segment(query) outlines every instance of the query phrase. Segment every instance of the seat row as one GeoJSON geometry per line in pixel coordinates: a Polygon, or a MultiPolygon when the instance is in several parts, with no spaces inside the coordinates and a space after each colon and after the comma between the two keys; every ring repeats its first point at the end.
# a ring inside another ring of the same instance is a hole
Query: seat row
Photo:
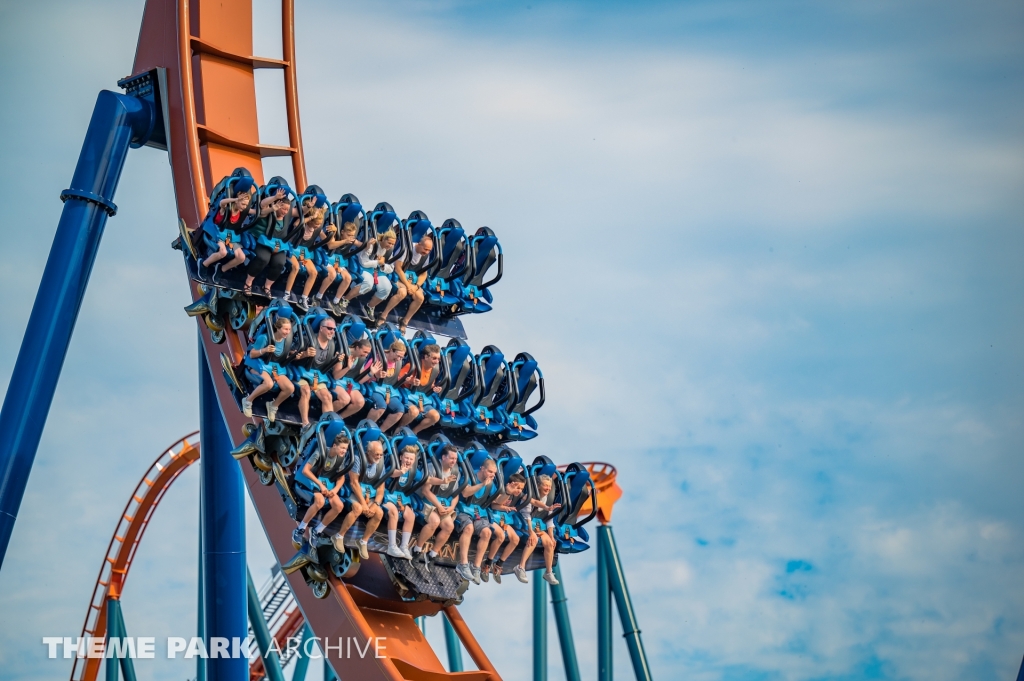
{"type": "Polygon", "coordinates": [[[407,339],[396,325],[385,323],[371,329],[360,317],[349,314],[339,321],[317,306],[301,313],[284,300],[275,300],[259,312],[247,331],[248,346],[242,364],[232,365],[224,355],[224,370],[244,415],[307,425],[319,415],[333,412],[352,423],[364,416],[378,423],[385,433],[408,426],[416,433],[442,431],[454,436],[478,438],[490,445],[536,438],[538,424],[533,414],[542,407],[546,399],[543,373],[534,357],[522,351],[509,361],[499,348],[489,345],[476,354],[464,340],[451,339],[442,347],[433,335],[420,329],[407,339]]]}
{"type": "Polygon", "coordinates": [[[461,580],[478,584],[492,577],[500,583],[502,574],[513,573],[522,582],[528,581],[527,571],[544,566],[544,579],[557,584],[552,569],[556,554],[577,553],[589,548],[585,526],[596,514],[596,492],[587,469],[577,462],[561,468],[542,455],[528,464],[508,444],[489,448],[475,439],[457,445],[441,432],[423,441],[407,427],[387,436],[375,422],[365,419],[350,429],[339,416],[330,412],[305,431],[288,459],[266,454],[266,433],[256,433],[236,451],[236,458],[251,456],[264,484],[276,485],[292,518],[298,523],[292,538],[298,553],[285,567],[285,571],[301,570],[319,597],[326,595],[328,571],[339,577],[351,576],[354,561],[365,560],[371,552],[382,553],[399,562],[409,561],[403,569],[428,573],[439,568],[453,568],[461,580]],[[386,542],[377,527],[386,522],[386,542]],[[532,555],[541,546],[543,556],[532,555]]]}
{"type": "Polygon", "coordinates": [[[440,319],[489,311],[493,302],[490,288],[502,278],[503,253],[495,232],[484,226],[470,234],[453,218],[436,227],[422,211],[415,211],[402,221],[389,203],[380,202],[368,213],[356,196],[348,193],[332,204],[319,186],[312,185],[298,195],[280,176],[258,187],[248,171],[242,168],[220,181],[211,194],[209,213],[194,233],[182,227],[180,238],[174,245],[185,252],[193,277],[210,286],[229,289],[260,300],[282,298],[304,311],[314,304],[337,316],[343,316],[354,301],[359,303],[359,313],[372,323],[390,318],[404,331],[413,318],[440,319]]]}

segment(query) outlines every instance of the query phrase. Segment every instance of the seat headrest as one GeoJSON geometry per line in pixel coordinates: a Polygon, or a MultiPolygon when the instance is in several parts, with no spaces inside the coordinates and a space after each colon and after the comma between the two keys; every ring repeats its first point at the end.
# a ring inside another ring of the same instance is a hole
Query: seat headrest
{"type": "Polygon", "coordinates": [[[336,420],[332,420],[323,430],[324,440],[328,447],[332,446],[335,438],[342,432],[348,432],[344,423],[340,418],[336,420]]]}
{"type": "Polygon", "coordinates": [[[370,443],[380,439],[381,433],[379,427],[372,425],[368,426],[360,438],[364,448],[370,443]]]}
{"type": "Polygon", "coordinates": [[[419,441],[417,437],[413,435],[406,435],[393,444],[398,454],[406,447],[412,445],[419,447],[419,441]]]}
{"type": "Polygon", "coordinates": [[[355,222],[363,210],[361,205],[358,203],[352,203],[345,207],[342,212],[341,217],[342,223],[351,222],[355,222]]]}
{"type": "Polygon", "coordinates": [[[251,177],[241,177],[238,181],[234,183],[233,188],[236,193],[237,194],[250,192],[254,186],[254,183],[251,177]]]}

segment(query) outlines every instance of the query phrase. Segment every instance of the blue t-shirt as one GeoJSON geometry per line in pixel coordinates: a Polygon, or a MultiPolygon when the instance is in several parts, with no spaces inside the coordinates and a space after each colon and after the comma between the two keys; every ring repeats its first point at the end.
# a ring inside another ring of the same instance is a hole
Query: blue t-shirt
{"type": "MultiPolygon", "coordinates": [[[[280,361],[283,357],[284,353],[285,339],[282,339],[274,343],[274,351],[270,357],[273,358],[269,361],[280,361]]],[[[261,350],[267,347],[270,343],[270,336],[267,334],[259,334],[256,339],[252,348],[256,350],[261,350]]],[[[267,356],[262,357],[266,360],[267,356]]]]}

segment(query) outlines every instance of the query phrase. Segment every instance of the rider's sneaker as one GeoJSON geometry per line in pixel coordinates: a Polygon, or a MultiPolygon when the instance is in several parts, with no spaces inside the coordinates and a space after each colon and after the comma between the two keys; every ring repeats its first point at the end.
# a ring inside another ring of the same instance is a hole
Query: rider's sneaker
{"type": "Polygon", "coordinates": [[[274,423],[278,410],[278,405],[271,402],[266,405],[267,418],[270,423],[274,423]]]}
{"type": "Polygon", "coordinates": [[[471,566],[467,563],[463,564],[458,564],[455,569],[460,578],[466,581],[473,581],[473,571],[471,566]]]}
{"type": "Polygon", "coordinates": [[[481,568],[477,566],[472,566],[472,581],[477,585],[481,584],[481,568]]]}
{"type": "Polygon", "coordinates": [[[349,299],[342,297],[336,304],[339,309],[343,312],[347,310],[349,303],[349,299]]]}
{"type": "Polygon", "coordinates": [[[242,402],[242,411],[245,416],[249,418],[253,417],[252,407],[253,409],[253,402],[243,397],[242,402]]]}
{"type": "Polygon", "coordinates": [[[403,553],[406,559],[411,561],[413,558],[413,554],[409,546],[404,547],[400,547],[400,549],[403,553]]]}
{"type": "Polygon", "coordinates": [[[517,565],[513,570],[514,573],[520,582],[525,583],[529,583],[529,578],[526,571],[523,567],[517,565]]]}
{"type": "Polygon", "coordinates": [[[490,575],[490,563],[486,560],[479,570],[480,572],[480,577],[483,582],[488,582],[490,575]]]}
{"type": "Polygon", "coordinates": [[[364,540],[359,540],[359,555],[362,560],[366,560],[369,558],[368,543],[364,540]]]}
{"type": "Polygon", "coordinates": [[[492,565],[490,571],[494,579],[497,584],[501,584],[502,567],[502,563],[499,561],[495,561],[492,565]]]}
{"type": "Polygon", "coordinates": [[[340,553],[344,553],[346,549],[344,542],[344,537],[340,534],[334,534],[331,539],[332,544],[336,550],[340,553]]]}
{"type": "Polygon", "coordinates": [[[300,549],[305,542],[304,535],[304,531],[298,528],[294,528],[291,539],[294,547],[296,550],[300,549]]]}
{"type": "Polygon", "coordinates": [[[397,545],[389,545],[386,552],[388,556],[396,558],[403,558],[407,557],[397,545]]]}
{"type": "Polygon", "coordinates": [[[554,586],[559,584],[559,582],[555,576],[553,572],[547,571],[543,574],[543,579],[550,584],[554,586]]]}

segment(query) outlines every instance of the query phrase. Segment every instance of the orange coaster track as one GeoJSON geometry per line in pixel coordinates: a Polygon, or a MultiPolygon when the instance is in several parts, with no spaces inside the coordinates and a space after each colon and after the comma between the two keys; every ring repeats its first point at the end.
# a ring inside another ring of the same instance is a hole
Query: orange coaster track
{"type": "MultiPolygon", "coordinates": [[[[161,88],[178,215],[188,229],[197,230],[208,208],[208,188],[240,166],[248,169],[257,183],[264,183],[262,157],[290,156],[297,188],[306,187],[297,95],[292,0],[282,0],[283,60],[253,56],[251,0],[147,0],[132,76],[158,69],[165,86],[161,88]],[[258,131],[254,68],[283,68],[289,137],[289,147],[261,144],[258,131]]],[[[414,621],[415,616],[435,614],[442,606],[428,602],[406,603],[386,595],[394,593],[380,560],[375,555],[361,565],[361,583],[377,582],[374,594],[331,577],[331,594],[323,600],[316,600],[298,572],[288,578],[305,620],[320,639],[387,637],[387,658],[345,659],[345,677],[371,681],[462,679],[501,680],[455,607],[443,609],[480,672],[447,673],[414,621]]],[[[251,466],[240,466],[263,527],[280,564],[287,563],[294,553],[290,538],[293,526],[274,487],[263,486],[251,466]]],[[[199,323],[204,351],[234,446],[244,441],[242,426],[250,422],[238,410],[219,366],[222,347],[214,343],[207,325],[199,323]]],[[[226,344],[236,363],[246,345],[237,332],[225,328],[226,344]]],[[[201,291],[189,281],[194,301],[201,298],[201,291]]]]}
{"type": "MultiPolygon", "coordinates": [[[[194,432],[174,444],[159,455],[137,485],[118,522],[98,575],[82,631],[82,637],[103,637],[106,632],[107,611],[105,605],[107,598],[119,598],[133,559],[153,513],[170,486],[187,467],[200,459],[198,432],[194,432]]],[[[101,662],[99,658],[76,658],[71,674],[71,681],[95,681],[101,662]]]]}

